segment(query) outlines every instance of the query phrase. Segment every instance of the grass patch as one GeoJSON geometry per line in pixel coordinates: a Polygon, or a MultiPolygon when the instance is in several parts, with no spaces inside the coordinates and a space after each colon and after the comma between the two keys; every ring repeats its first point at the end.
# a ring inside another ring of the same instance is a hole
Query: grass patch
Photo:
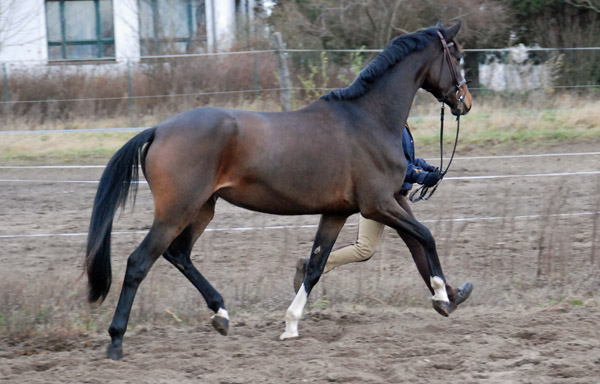
{"type": "MultiPolygon", "coordinates": [[[[520,100],[510,103],[504,100],[488,99],[475,99],[473,108],[469,115],[462,117],[459,144],[474,147],[480,147],[502,144],[514,145],[545,144],[555,144],[561,142],[600,141],[600,100],[578,97],[563,96],[559,98],[528,101],[520,100]]],[[[4,164],[101,164],[106,162],[125,142],[136,134],[135,132],[69,132],[67,133],[13,134],[1,134],[0,139],[0,162],[4,164]]],[[[409,121],[419,147],[439,144],[439,118],[437,104],[419,101],[412,109],[409,121]]],[[[124,120],[108,119],[104,121],[94,120],[87,124],[78,121],[56,125],[57,129],[80,127],[88,128],[113,127],[120,123],[125,126],[124,120]]],[[[446,108],[445,130],[444,135],[445,143],[450,145],[454,142],[456,125],[453,117],[446,108]]],[[[145,126],[152,126],[166,117],[162,116],[147,116],[140,121],[145,126]]],[[[251,104],[238,105],[239,109],[259,110],[261,105],[251,104]]],[[[43,127],[34,126],[29,129],[49,129],[47,125],[43,127]]],[[[273,105],[263,105],[268,110],[273,110],[273,105]]]]}
{"type": "MultiPolygon", "coordinates": [[[[500,144],[555,144],[560,142],[593,141],[600,141],[600,101],[573,97],[560,99],[555,102],[548,101],[544,108],[536,109],[535,103],[527,103],[509,106],[498,106],[494,100],[483,100],[479,105],[475,99],[473,109],[468,115],[461,118],[460,143],[475,146],[482,146],[500,144]]],[[[422,145],[431,145],[439,142],[439,116],[424,118],[419,118],[412,122],[413,132],[417,141],[422,145]]],[[[456,125],[454,116],[446,115],[445,124],[444,140],[449,144],[454,142],[456,125]]]]}
{"type": "Polygon", "coordinates": [[[7,164],[43,164],[47,165],[76,163],[83,164],[93,164],[99,161],[105,162],[128,140],[136,134],[135,132],[100,132],[96,133],[76,132],[72,133],[34,134],[2,134],[0,144],[0,161],[7,164]]]}

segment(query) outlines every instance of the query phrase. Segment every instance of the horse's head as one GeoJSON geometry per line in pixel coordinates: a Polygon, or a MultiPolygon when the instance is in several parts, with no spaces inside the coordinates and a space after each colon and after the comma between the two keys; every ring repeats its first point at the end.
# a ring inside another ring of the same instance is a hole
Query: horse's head
{"type": "Polygon", "coordinates": [[[471,108],[472,103],[471,96],[461,71],[461,65],[462,53],[459,45],[454,39],[460,28],[461,25],[460,20],[457,24],[448,29],[443,29],[440,22],[434,27],[437,31],[439,38],[437,42],[432,43],[432,49],[436,52],[434,57],[425,74],[425,78],[422,87],[428,91],[451,108],[452,114],[457,115],[464,115],[468,113],[471,108]]]}

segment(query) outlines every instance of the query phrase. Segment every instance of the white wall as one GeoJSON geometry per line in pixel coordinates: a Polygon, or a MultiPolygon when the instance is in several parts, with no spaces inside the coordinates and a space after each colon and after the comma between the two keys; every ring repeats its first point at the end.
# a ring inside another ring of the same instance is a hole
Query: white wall
{"type": "Polygon", "coordinates": [[[537,64],[531,63],[528,58],[528,49],[524,45],[519,44],[508,51],[503,60],[499,60],[495,57],[484,64],[479,65],[479,80],[481,85],[489,89],[500,91],[519,91],[551,87],[553,83],[553,74],[558,67],[559,63],[556,59],[551,59],[543,63],[537,64]]]}
{"type": "Polygon", "coordinates": [[[140,57],[140,50],[139,13],[137,0],[113,0],[113,5],[115,49],[116,61],[125,61],[128,59],[132,61],[139,61],[140,57]]]}
{"type": "MultiPolygon", "coordinates": [[[[48,59],[47,34],[45,8],[45,0],[0,0],[0,62],[23,61],[18,63],[12,63],[10,66],[46,64],[48,59]]],[[[140,57],[140,49],[138,7],[138,0],[113,0],[114,29],[115,33],[115,54],[117,62],[126,62],[128,58],[133,61],[138,61],[140,57]]],[[[223,51],[231,48],[235,35],[236,23],[235,0],[206,0],[207,33],[208,47],[209,51],[223,51]]]]}
{"type": "MultiPolygon", "coordinates": [[[[47,46],[45,9],[44,0],[0,0],[0,61],[30,61],[46,62],[48,55],[47,46]]],[[[29,64],[36,64],[35,62],[29,64]]]]}
{"type": "Polygon", "coordinates": [[[235,0],[205,0],[207,23],[207,34],[208,50],[212,52],[221,51],[225,51],[231,48],[235,34],[235,20],[236,16],[235,9],[235,0]]]}

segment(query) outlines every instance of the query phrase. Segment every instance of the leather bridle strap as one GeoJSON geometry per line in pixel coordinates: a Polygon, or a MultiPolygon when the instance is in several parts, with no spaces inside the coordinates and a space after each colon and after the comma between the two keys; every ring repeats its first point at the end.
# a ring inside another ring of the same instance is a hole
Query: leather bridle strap
{"type": "MultiPolygon", "coordinates": [[[[454,86],[455,85],[457,93],[463,92],[463,94],[459,95],[459,100],[462,102],[463,97],[466,92],[462,87],[466,84],[466,80],[461,76],[457,75],[456,69],[452,62],[451,56],[448,45],[445,39],[440,31],[436,31],[441,41],[444,53],[444,58],[449,68],[451,75],[454,86]]],[[[451,91],[447,92],[450,93],[451,91]]]]}

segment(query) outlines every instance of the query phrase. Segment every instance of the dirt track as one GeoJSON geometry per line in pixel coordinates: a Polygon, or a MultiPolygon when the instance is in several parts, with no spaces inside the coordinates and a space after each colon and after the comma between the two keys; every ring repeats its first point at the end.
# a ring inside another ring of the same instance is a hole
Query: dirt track
{"type": "MultiPolygon", "coordinates": [[[[592,214],[600,205],[600,175],[584,175],[444,181],[433,201],[412,205],[416,215],[433,231],[447,279],[457,285],[469,278],[476,286],[470,300],[447,320],[436,314],[429,304],[428,294],[401,240],[387,230],[375,256],[369,262],[343,267],[325,276],[313,292],[305,317],[300,323],[300,340],[280,342],[285,310],[293,298],[291,283],[295,259],[309,253],[318,216],[283,217],[258,214],[220,203],[213,222],[194,250],[194,262],[223,295],[232,317],[231,335],[223,338],[208,323],[211,314],[194,288],[169,264],[160,259],[139,290],[124,344],[125,358],[117,363],[104,358],[109,338],[105,331],[112,315],[127,255],[140,243],[145,229],[151,224],[151,196],[142,185],[134,214],[127,211],[115,225],[113,240],[113,274],[115,282],[106,303],[91,310],[96,323],[81,333],[57,334],[50,326],[47,334],[24,339],[3,337],[0,341],[0,382],[23,383],[135,382],[140,383],[298,383],[309,382],[402,383],[438,382],[461,383],[594,383],[600,381],[599,275],[600,251],[592,252],[600,243],[600,218],[592,214]]],[[[96,184],[4,181],[0,185],[0,236],[13,235],[17,237],[0,237],[0,276],[3,305],[20,306],[17,300],[51,302],[56,323],[79,305],[61,297],[85,291],[85,281],[75,281],[80,274],[87,227],[96,184]],[[25,234],[50,234],[54,236],[18,237],[25,234]]],[[[449,176],[539,174],[600,170],[600,155],[456,160],[449,176]]],[[[0,180],[97,180],[102,169],[0,169],[0,180]]],[[[533,149],[534,153],[598,151],[600,142],[533,149]]],[[[350,243],[355,235],[357,218],[352,216],[337,243],[350,243]]],[[[458,156],[493,154],[493,148],[476,152],[459,151],[458,156]]]]}

